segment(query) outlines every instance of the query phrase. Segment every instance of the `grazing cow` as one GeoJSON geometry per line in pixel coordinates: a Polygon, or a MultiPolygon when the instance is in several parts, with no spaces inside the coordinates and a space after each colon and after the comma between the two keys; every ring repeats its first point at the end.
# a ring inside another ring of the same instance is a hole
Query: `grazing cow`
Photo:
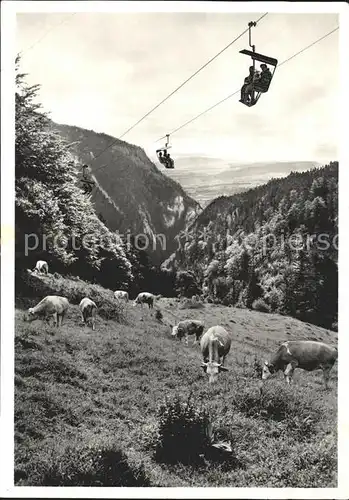
{"type": "Polygon", "coordinates": [[[40,317],[44,317],[48,323],[52,316],[54,319],[54,325],[58,327],[62,325],[62,321],[69,306],[69,302],[67,298],[59,296],[51,295],[53,296],[47,296],[43,299],[34,307],[28,309],[28,315],[27,320],[31,321],[40,317]]]}
{"type": "Polygon", "coordinates": [[[97,311],[97,306],[94,301],[93,301],[87,297],[86,297],[81,300],[79,307],[81,312],[82,318],[83,323],[86,324],[90,321],[92,326],[92,330],[95,330],[95,323],[97,311]]]}
{"type": "Polygon", "coordinates": [[[36,272],[40,274],[48,274],[48,266],[47,262],[42,260],[38,260],[34,269],[33,272],[36,272]]]}
{"type": "Polygon", "coordinates": [[[124,300],[126,302],[130,301],[129,300],[129,295],[127,291],[117,290],[114,293],[114,297],[119,300],[124,300]]]}
{"type": "Polygon", "coordinates": [[[154,295],[148,292],[140,292],[135,300],[133,305],[141,304],[142,308],[144,303],[148,304],[149,308],[153,308],[155,297],[154,295]]]}
{"type": "Polygon", "coordinates": [[[230,333],[220,326],[215,326],[208,329],[206,333],[202,336],[200,344],[203,358],[202,367],[209,377],[209,383],[213,383],[217,380],[219,371],[229,371],[224,365],[225,359],[230,350],[232,337],[230,333]]]}
{"type": "Polygon", "coordinates": [[[185,344],[188,345],[188,335],[196,335],[193,344],[194,346],[199,340],[203,333],[204,327],[204,322],[197,320],[183,320],[185,321],[180,321],[177,325],[173,327],[171,335],[180,339],[180,342],[184,336],[185,340],[185,344]]]}
{"type": "Polygon", "coordinates": [[[338,357],[338,353],[337,349],[321,342],[308,340],[302,340],[298,341],[288,341],[283,343],[275,354],[271,358],[269,362],[265,361],[262,374],[262,380],[266,380],[270,375],[282,370],[288,384],[290,384],[295,368],[301,368],[308,371],[319,369],[323,370],[324,383],[326,388],[328,387],[329,373],[338,357]]]}

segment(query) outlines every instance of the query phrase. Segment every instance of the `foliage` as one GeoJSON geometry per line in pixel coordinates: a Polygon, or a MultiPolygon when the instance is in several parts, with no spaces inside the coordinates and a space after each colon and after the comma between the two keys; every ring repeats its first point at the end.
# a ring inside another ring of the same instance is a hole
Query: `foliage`
{"type": "Polygon", "coordinates": [[[162,462],[171,463],[182,462],[180,463],[190,464],[201,463],[200,455],[204,453],[211,442],[209,431],[210,425],[210,418],[207,410],[203,407],[198,407],[192,400],[182,401],[178,396],[172,401],[167,401],[161,405],[158,411],[159,430],[158,431],[158,441],[156,444],[156,459],[162,462]]]}
{"type": "Polygon", "coordinates": [[[264,300],[260,298],[260,299],[255,300],[252,305],[252,309],[262,312],[270,312],[270,306],[268,306],[264,300]]]}
{"type": "Polygon", "coordinates": [[[190,298],[194,295],[200,293],[200,288],[197,283],[196,277],[195,277],[194,273],[187,271],[179,271],[176,275],[175,288],[178,294],[182,296],[190,298]]]}
{"type": "MultiPolygon", "coordinates": [[[[57,454],[52,453],[48,460],[39,460],[35,469],[30,471],[33,485],[38,486],[111,486],[118,487],[122,486],[133,487],[140,487],[149,486],[149,479],[147,478],[142,465],[138,466],[129,463],[127,455],[115,445],[105,446],[66,446],[64,450],[57,454]]],[[[16,477],[20,476],[19,471],[16,471],[16,477]]]]}
{"type": "Polygon", "coordinates": [[[162,322],[163,318],[163,314],[160,309],[157,309],[155,313],[155,319],[160,322],[162,322]]]}

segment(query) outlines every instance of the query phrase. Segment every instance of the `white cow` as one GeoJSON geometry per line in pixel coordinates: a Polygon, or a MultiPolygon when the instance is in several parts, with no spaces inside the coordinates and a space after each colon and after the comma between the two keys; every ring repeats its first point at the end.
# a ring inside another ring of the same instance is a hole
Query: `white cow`
{"type": "Polygon", "coordinates": [[[36,272],[40,274],[48,274],[48,264],[47,262],[42,260],[38,260],[34,269],[33,272],[36,272]]]}
{"type": "Polygon", "coordinates": [[[302,340],[298,341],[288,341],[283,343],[269,361],[264,361],[262,376],[262,380],[266,380],[271,375],[282,369],[287,383],[290,384],[295,368],[301,368],[307,371],[312,371],[318,369],[322,369],[326,389],[328,387],[329,373],[338,357],[338,352],[336,348],[321,342],[308,340],[302,340]]]}
{"type": "Polygon", "coordinates": [[[173,327],[171,335],[180,339],[180,342],[184,336],[185,340],[185,344],[188,345],[188,335],[196,335],[194,340],[193,345],[199,341],[204,329],[204,322],[197,320],[184,320],[179,322],[176,326],[173,327]]]}
{"type": "Polygon", "coordinates": [[[142,308],[144,303],[149,305],[149,309],[154,307],[153,306],[156,297],[151,293],[147,292],[140,292],[135,300],[133,305],[141,304],[142,308]]]}
{"type": "Polygon", "coordinates": [[[130,301],[129,300],[129,295],[127,291],[117,290],[114,293],[114,297],[118,300],[124,300],[126,302],[130,301]]]}
{"type": "Polygon", "coordinates": [[[97,311],[97,306],[94,301],[93,301],[87,297],[86,297],[81,300],[79,307],[81,312],[82,320],[84,324],[88,324],[89,320],[91,321],[92,329],[93,330],[95,330],[95,323],[97,311]]]}
{"type": "Polygon", "coordinates": [[[63,319],[69,306],[69,302],[67,298],[59,296],[51,295],[53,296],[47,296],[43,299],[34,307],[28,309],[28,317],[26,318],[29,322],[42,316],[48,323],[52,316],[54,319],[54,325],[58,327],[62,325],[63,319]]]}
{"type": "Polygon", "coordinates": [[[230,350],[232,338],[231,334],[222,327],[220,326],[215,326],[208,329],[206,333],[202,336],[200,344],[203,358],[202,367],[209,377],[209,383],[213,383],[217,380],[219,371],[229,371],[224,365],[225,359],[230,350]]]}

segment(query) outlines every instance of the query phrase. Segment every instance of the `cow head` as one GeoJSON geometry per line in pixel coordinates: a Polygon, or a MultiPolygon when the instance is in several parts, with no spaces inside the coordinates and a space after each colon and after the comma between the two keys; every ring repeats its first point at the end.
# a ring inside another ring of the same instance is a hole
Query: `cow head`
{"type": "Polygon", "coordinates": [[[265,361],[263,366],[262,375],[262,379],[265,380],[271,375],[275,372],[275,368],[273,364],[272,364],[267,361],[265,361]]]}
{"type": "Polygon", "coordinates": [[[34,320],[36,318],[36,314],[34,312],[33,308],[29,308],[26,315],[24,316],[24,320],[29,322],[34,320]]]}
{"type": "Polygon", "coordinates": [[[209,383],[213,383],[217,381],[218,375],[221,371],[228,371],[228,368],[224,367],[221,363],[213,362],[202,362],[202,367],[209,377],[209,383]]]}
{"type": "Polygon", "coordinates": [[[171,334],[171,336],[176,337],[178,333],[178,326],[173,326],[171,334]]]}

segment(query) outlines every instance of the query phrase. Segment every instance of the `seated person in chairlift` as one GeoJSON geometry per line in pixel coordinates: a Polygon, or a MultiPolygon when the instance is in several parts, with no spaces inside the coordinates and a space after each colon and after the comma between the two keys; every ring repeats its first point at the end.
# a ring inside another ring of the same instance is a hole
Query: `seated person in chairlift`
{"type": "Polygon", "coordinates": [[[172,158],[170,157],[169,152],[168,154],[166,150],[164,153],[164,158],[168,169],[169,168],[174,168],[174,162],[172,158]]]}
{"type": "Polygon", "coordinates": [[[272,79],[272,74],[270,70],[267,65],[263,63],[260,67],[261,67],[261,70],[260,77],[257,84],[258,88],[259,89],[263,92],[268,90],[270,83],[272,79]]]}
{"type": "MultiPolygon", "coordinates": [[[[253,75],[252,81],[246,86],[245,91],[245,101],[243,102],[246,102],[250,104],[254,98],[254,91],[258,89],[262,78],[263,70],[260,72],[256,70],[253,75]]],[[[262,64],[261,67],[266,65],[262,64]]],[[[271,72],[268,69],[269,73],[271,72]]]]}
{"type": "Polygon", "coordinates": [[[244,80],[244,84],[241,89],[241,97],[240,102],[244,102],[247,97],[246,92],[247,87],[252,83],[254,75],[254,67],[252,66],[250,66],[249,70],[249,74],[244,80]]]}
{"type": "Polygon", "coordinates": [[[160,163],[165,164],[166,162],[166,161],[163,155],[162,154],[161,150],[160,152],[157,152],[158,158],[160,162],[160,163]]]}

